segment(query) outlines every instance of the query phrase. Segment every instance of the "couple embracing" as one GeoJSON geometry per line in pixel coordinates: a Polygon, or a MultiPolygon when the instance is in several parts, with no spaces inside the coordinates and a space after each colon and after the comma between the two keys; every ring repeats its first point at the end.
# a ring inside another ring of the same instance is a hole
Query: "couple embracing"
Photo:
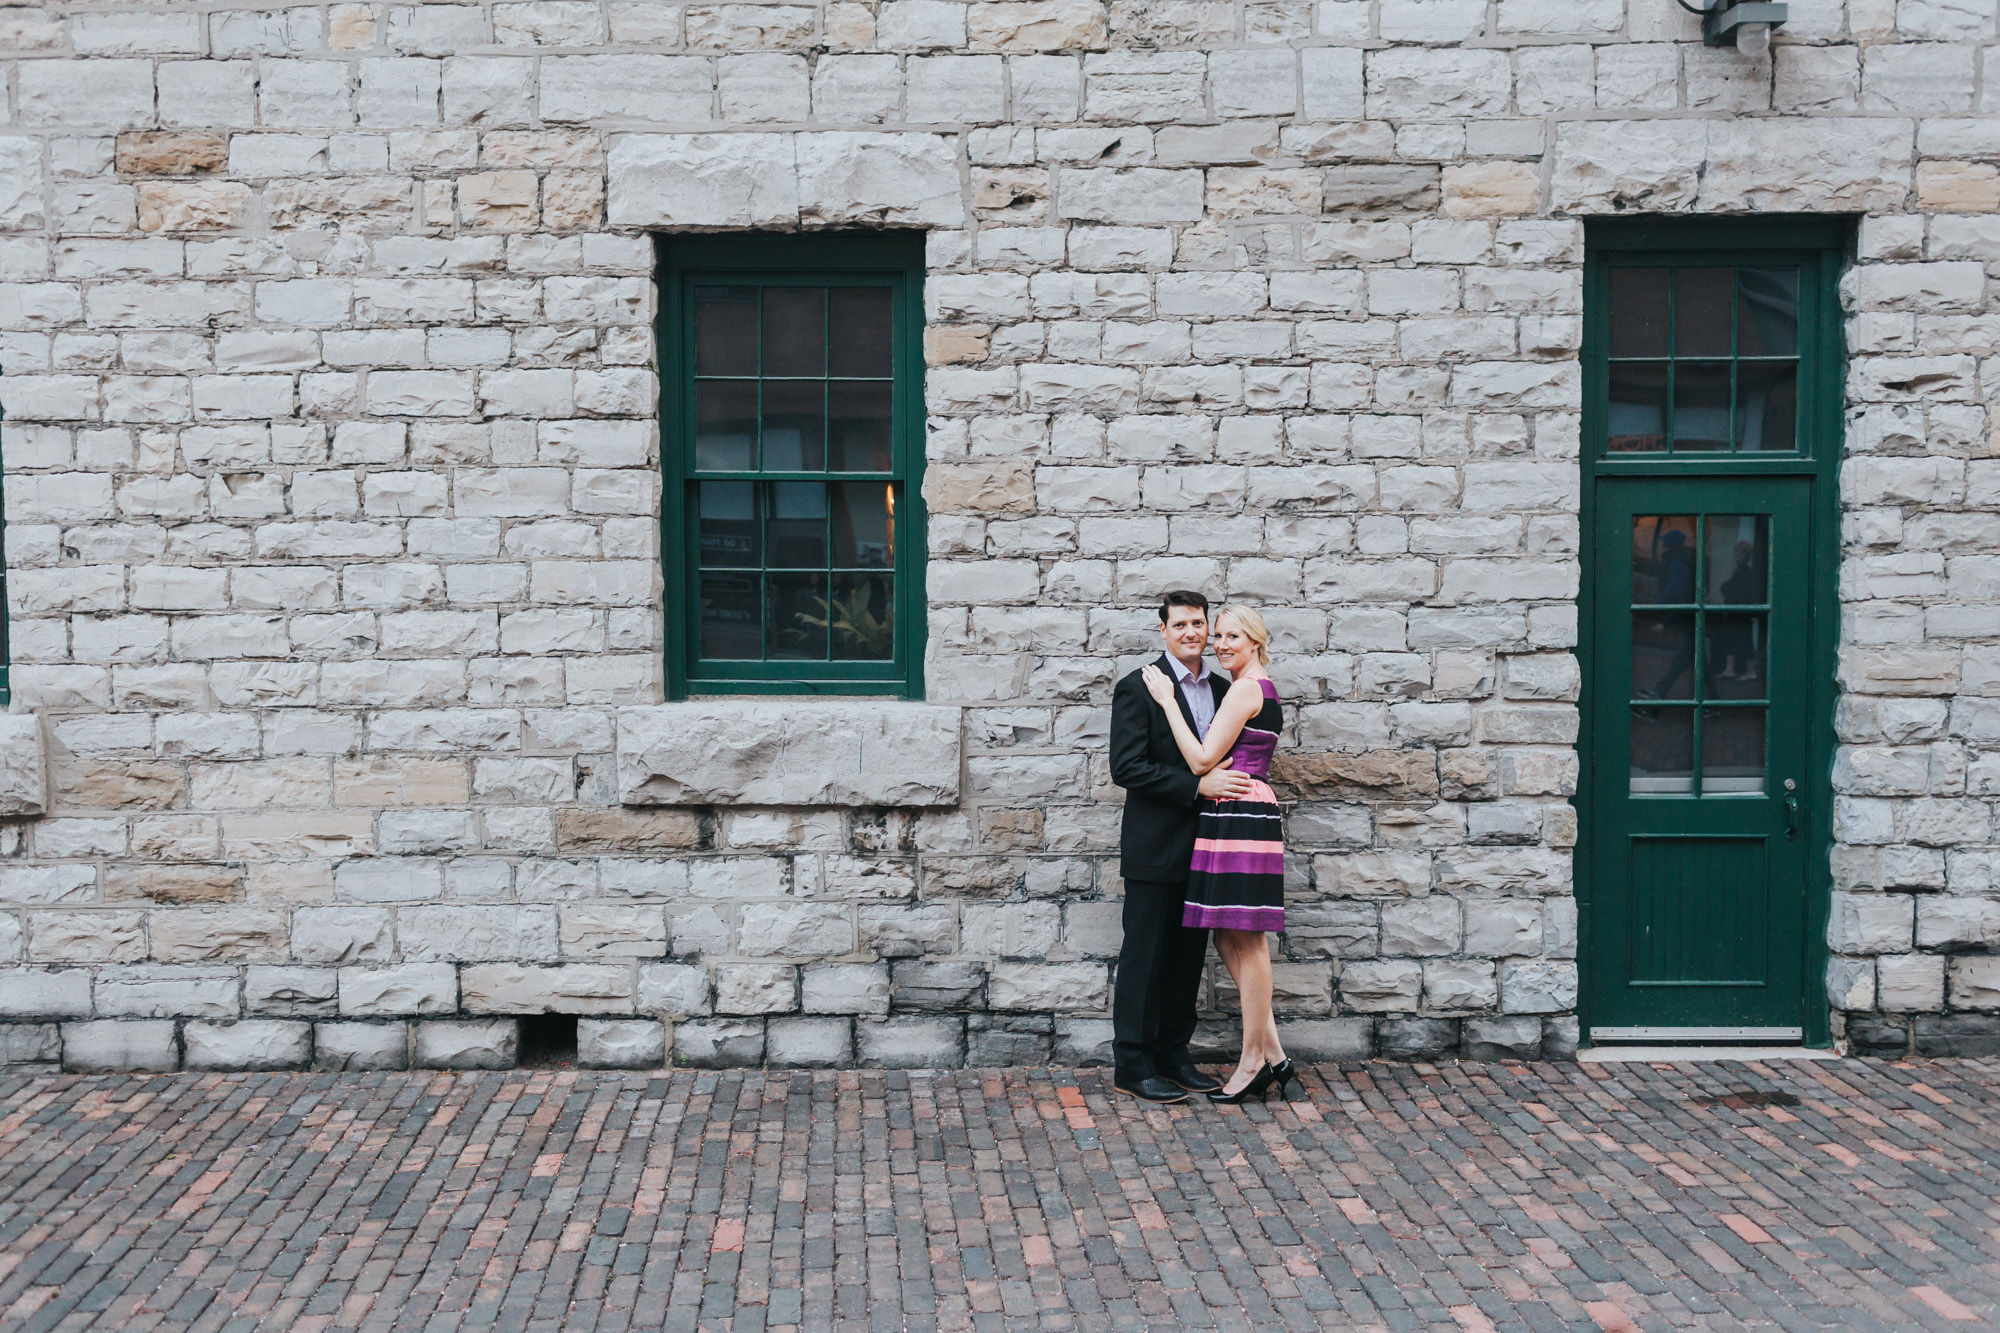
{"type": "Polygon", "coordinates": [[[1256,610],[1232,605],[1218,609],[1211,624],[1207,599],[1197,591],[1168,592],[1158,612],[1165,651],[1159,659],[1118,681],[1109,732],[1111,775],[1126,794],[1121,837],[1124,936],[1114,994],[1114,1086],[1130,1095],[1154,1103],[1184,1102],[1191,1092],[1231,1105],[1296,1081],[1296,1072],[1282,1051],[1272,1014],[1272,974],[1268,934],[1283,928],[1283,850],[1279,807],[1266,778],[1283,723],[1276,690],[1268,674],[1268,631],[1256,610]],[[1196,1025],[1197,996],[1211,930],[1240,997],[1243,1030],[1241,1058],[1225,1085],[1195,1067],[1188,1048],[1196,1025]],[[1204,655],[1210,645],[1227,678],[1211,671],[1204,655]]]}

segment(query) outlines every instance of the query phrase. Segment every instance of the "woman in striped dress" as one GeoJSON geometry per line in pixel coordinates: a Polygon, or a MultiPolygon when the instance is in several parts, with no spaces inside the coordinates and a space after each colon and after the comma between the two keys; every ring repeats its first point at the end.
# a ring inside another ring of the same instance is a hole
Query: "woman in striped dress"
{"type": "Polygon", "coordinates": [[[1217,947],[1239,991],[1243,1023],[1243,1045],[1238,1067],[1223,1089],[1209,1094],[1211,1100],[1234,1103],[1295,1081],[1296,1073],[1283,1052],[1272,1015],[1273,982],[1267,933],[1283,929],[1283,847],[1280,809],[1266,779],[1283,724],[1276,689],[1267,672],[1269,634],[1260,615],[1252,608],[1230,605],[1218,612],[1211,644],[1219,663],[1234,679],[1203,739],[1195,736],[1177,704],[1175,683],[1155,667],[1145,668],[1144,681],[1153,698],[1163,707],[1180,749],[1196,776],[1222,766],[1255,778],[1249,793],[1237,801],[1202,800],[1183,914],[1183,926],[1213,929],[1217,947]]]}

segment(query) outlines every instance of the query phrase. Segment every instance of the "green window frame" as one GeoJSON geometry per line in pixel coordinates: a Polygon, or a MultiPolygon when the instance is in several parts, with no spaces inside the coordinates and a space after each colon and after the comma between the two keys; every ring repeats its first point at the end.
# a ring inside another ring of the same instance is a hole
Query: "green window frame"
{"type": "Polygon", "coordinates": [[[922,699],[925,567],[922,232],[659,237],[663,564],[666,590],[666,680],[669,699],[714,694],[873,695],[922,699]]]}

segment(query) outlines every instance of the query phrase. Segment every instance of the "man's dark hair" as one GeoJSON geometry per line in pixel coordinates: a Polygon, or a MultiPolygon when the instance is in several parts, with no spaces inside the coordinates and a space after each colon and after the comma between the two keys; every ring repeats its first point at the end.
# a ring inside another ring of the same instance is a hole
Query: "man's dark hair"
{"type": "Polygon", "coordinates": [[[1208,599],[1200,592],[1182,589],[1166,592],[1159,610],[1159,618],[1162,626],[1168,622],[1172,608],[1178,606],[1198,609],[1206,619],[1209,606],[1208,599]]]}

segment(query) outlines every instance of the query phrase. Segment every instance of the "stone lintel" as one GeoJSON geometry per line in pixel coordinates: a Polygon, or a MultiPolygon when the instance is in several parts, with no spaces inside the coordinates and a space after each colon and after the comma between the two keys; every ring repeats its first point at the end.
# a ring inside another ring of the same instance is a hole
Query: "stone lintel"
{"type": "Polygon", "coordinates": [[[961,711],[958,707],[880,700],[800,701],[711,700],[629,707],[619,710],[617,732],[619,800],[628,805],[878,806],[911,807],[951,805],[958,801],[961,763],[961,711]]]}

